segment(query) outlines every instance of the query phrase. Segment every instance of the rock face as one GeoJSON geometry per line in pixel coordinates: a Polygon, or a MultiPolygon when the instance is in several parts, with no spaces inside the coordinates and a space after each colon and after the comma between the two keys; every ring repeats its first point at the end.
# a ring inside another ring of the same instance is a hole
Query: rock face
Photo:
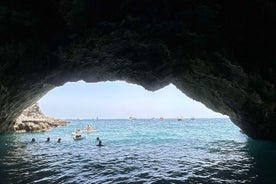
{"type": "Polygon", "coordinates": [[[66,126],[68,122],[63,121],[53,118],[48,117],[43,114],[40,109],[37,103],[36,103],[31,106],[24,110],[23,110],[22,114],[18,117],[14,125],[14,131],[17,132],[41,132],[46,131],[51,128],[59,126],[66,126]]]}
{"type": "Polygon", "coordinates": [[[110,80],[122,80],[140,85],[149,90],[156,90],[172,83],[190,97],[203,103],[208,107],[229,116],[233,122],[252,138],[276,140],[275,76],[276,60],[276,3],[272,1],[247,0],[241,1],[191,0],[152,1],[144,0],[137,1],[131,0],[110,1],[106,0],[86,0],[82,1],[60,0],[37,1],[33,0],[3,0],[0,4],[0,109],[0,132],[13,131],[14,122],[23,110],[56,86],[60,86],[69,81],[83,80],[87,82],[94,82],[110,80]]]}

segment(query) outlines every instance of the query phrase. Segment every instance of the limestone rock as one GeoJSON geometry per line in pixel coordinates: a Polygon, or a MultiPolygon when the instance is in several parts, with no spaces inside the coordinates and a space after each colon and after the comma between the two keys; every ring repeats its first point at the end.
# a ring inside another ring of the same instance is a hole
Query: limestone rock
{"type": "Polygon", "coordinates": [[[61,126],[66,126],[68,122],[59,120],[54,118],[48,117],[43,114],[40,109],[38,103],[36,103],[27,108],[28,109],[23,110],[22,114],[18,117],[14,125],[14,131],[17,132],[41,132],[46,131],[51,128],[61,126]]]}

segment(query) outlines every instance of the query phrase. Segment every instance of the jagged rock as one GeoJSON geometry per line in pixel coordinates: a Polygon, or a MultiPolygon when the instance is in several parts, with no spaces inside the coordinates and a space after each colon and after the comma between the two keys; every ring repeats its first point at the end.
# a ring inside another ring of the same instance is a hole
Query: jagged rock
{"type": "Polygon", "coordinates": [[[122,80],[138,84],[149,90],[155,90],[172,83],[190,97],[203,103],[213,110],[229,116],[233,122],[252,138],[276,140],[275,76],[276,60],[276,3],[272,1],[245,0],[241,1],[179,0],[164,1],[132,0],[109,1],[105,0],[76,1],[68,0],[26,1],[10,0],[2,0],[0,4],[0,103],[0,132],[13,131],[14,121],[24,109],[43,96],[48,91],[69,81],[85,80],[87,82],[96,82],[110,80],[122,80]]]}
{"type": "Polygon", "coordinates": [[[18,117],[14,125],[14,131],[17,132],[41,132],[46,131],[51,128],[59,126],[66,126],[68,122],[59,120],[54,118],[48,117],[43,114],[40,109],[38,103],[36,103],[27,108],[28,109],[23,110],[22,114],[18,117]]]}

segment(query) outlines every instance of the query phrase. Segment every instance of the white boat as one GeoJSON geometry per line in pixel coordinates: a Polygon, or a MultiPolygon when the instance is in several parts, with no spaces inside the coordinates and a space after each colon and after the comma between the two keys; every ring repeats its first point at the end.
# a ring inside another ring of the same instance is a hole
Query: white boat
{"type": "Polygon", "coordinates": [[[183,118],[177,118],[177,121],[183,121],[183,118]]]}
{"type": "Polygon", "coordinates": [[[136,117],[129,117],[129,120],[136,120],[136,117]]]}

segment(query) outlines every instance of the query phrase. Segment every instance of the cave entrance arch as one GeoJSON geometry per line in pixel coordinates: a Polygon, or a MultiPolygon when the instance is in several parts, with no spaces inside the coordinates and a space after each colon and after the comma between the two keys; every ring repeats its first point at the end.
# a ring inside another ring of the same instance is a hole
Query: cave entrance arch
{"type": "Polygon", "coordinates": [[[1,4],[1,20],[0,58],[1,62],[0,75],[0,132],[11,131],[15,120],[24,109],[39,99],[48,91],[67,82],[82,80],[89,82],[94,82],[110,80],[123,80],[140,85],[149,90],[156,90],[171,83],[191,98],[201,102],[211,109],[226,115],[248,135],[253,138],[262,139],[276,140],[275,69],[275,4],[265,1],[243,2],[237,7],[235,2],[199,1],[194,2],[186,1],[124,1],[117,2],[101,1],[92,4],[87,1],[46,1],[39,3],[11,1],[6,1],[1,4]]]}
{"type": "MultiPolygon", "coordinates": [[[[23,110],[38,100],[50,90],[69,81],[73,82],[81,80],[91,83],[103,81],[107,81],[122,80],[142,86],[147,90],[154,91],[163,87],[171,83],[177,87],[178,89],[191,98],[204,104],[209,108],[215,111],[226,115],[239,127],[248,135],[253,138],[270,139],[276,139],[274,119],[275,118],[273,102],[265,103],[264,98],[258,93],[248,86],[250,82],[247,75],[240,66],[233,65],[227,62],[214,65],[211,63],[200,60],[190,60],[189,67],[180,66],[176,66],[170,63],[164,63],[159,66],[155,63],[153,67],[151,62],[160,62],[155,60],[150,60],[142,65],[133,63],[128,65],[126,60],[111,60],[108,58],[98,65],[93,62],[81,63],[77,65],[73,62],[69,69],[67,64],[62,68],[55,69],[51,68],[36,70],[30,73],[18,73],[17,76],[6,82],[6,84],[1,86],[2,93],[1,98],[1,132],[13,131],[13,127],[15,120],[23,110]],[[227,70],[227,75],[223,72],[227,70]]],[[[75,63],[83,60],[76,58],[75,63]]]]}

